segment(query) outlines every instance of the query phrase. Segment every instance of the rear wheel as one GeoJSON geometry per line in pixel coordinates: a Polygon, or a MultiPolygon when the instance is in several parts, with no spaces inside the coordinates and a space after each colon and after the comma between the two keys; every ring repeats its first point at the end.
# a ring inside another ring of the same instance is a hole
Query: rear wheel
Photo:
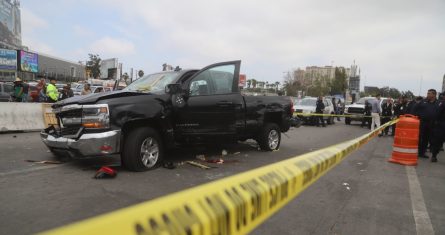
{"type": "Polygon", "coordinates": [[[281,140],[281,132],[278,125],[274,123],[269,123],[265,124],[258,137],[257,136],[257,141],[261,149],[267,151],[271,151],[279,149],[280,144],[281,140]]]}
{"type": "Polygon", "coordinates": [[[130,170],[135,171],[145,171],[153,169],[159,166],[163,159],[163,147],[161,139],[157,131],[152,128],[148,127],[142,127],[133,130],[129,133],[126,139],[124,144],[124,148],[122,154],[122,161],[125,167],[130,170]]]}

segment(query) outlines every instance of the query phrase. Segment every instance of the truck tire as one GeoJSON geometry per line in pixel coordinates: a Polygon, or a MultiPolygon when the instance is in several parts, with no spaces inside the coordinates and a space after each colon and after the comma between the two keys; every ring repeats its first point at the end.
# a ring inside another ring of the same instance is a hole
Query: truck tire
{"type": "Polygon", "coordinates": [[[278,125],[274,123],[269,123],[265,124],[259,135],[256,139],[261,149],[265,151],[269,151],[278,150],[280,145],[281,139],[281,133],[280,129],[278,125]]]}
{"type": "Polygon", "coordinates": [[[346,117],[345,119],[345,123],[346,125],[350,125],[351,123],[351,119],[346,117]]]}
{"type": "Polygon", "coordinates": [[[152,128],[148,127],[141,127],[132,130],[128,135],[126,139],[124,144],[124,148],[122,152],[122,162],[124,166],[128,169],[132,171],[145,171],[153,169],[159,166],[163,159],[163,148],[162,141],[157,131],[152,128]]]}

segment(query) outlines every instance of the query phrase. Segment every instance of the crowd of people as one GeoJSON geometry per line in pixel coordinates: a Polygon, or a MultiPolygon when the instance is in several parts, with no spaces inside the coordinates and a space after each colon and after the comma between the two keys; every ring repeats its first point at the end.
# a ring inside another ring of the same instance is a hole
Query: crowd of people
{"type": "MultiPolygon", "coordinates": [[[[74,93],[69,83],[64,86],[60,92],[56,86],[56,80],[53,78],[51,78],[49,84],[46,83],[45,79],[41,79],[36,86],[36,91],[38,95],[32,99],[29,98],[31,92],[30,85],[25,81],[17,77],[14,83],[13,92],[10,99],[11,102],[26,102],[30,101],[35,102],[54,103],[61,100],[69,98],[74,96],[74,93]]],[[[81,93],[81,95],[87,95],[92,93],[91,89],[89,84],[85,84],[81,93]]]]}
{"type": "MultiPolygon", "coordinates": [[[[437,96],[437,91],[434,89],[429,89],[425,98],[419,96],[409,102],[406,96],[401,96],[395,103],[391,98],[387,99],[380,105],[380,95],[376,95],[376,100],[367,101],[365,105],[365,117],[362,122],[362,126],[367,125],[372,131],[376,126],[377,128],[393,119],[406,114],[410,114],[418,117],[420,121],[418,155],[421,158],[430,158],[426,153],[428,146],[432,155],[431,160],[433,162],[437,162],[437,156],[440,150],[443,149],[443,144],[445,140],[445,92],[443,92],[437,96]]],[[[388,135],[391,128],[391,136],[395,136],[395,125],[386,127],[378,136],[388,135]]]]}

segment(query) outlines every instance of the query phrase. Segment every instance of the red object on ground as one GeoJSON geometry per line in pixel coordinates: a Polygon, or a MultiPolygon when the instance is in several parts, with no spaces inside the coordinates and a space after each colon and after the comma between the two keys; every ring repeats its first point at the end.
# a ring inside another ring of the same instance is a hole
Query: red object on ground
{"type": "Polygon", "coordinates": [[[114,178],[117,174],[117,172],[113,169],[109,167],[103,166],[105,167],[101,167],[96,173],[94,177],[95,178],[97,179],[102,178],[114,178]]]}

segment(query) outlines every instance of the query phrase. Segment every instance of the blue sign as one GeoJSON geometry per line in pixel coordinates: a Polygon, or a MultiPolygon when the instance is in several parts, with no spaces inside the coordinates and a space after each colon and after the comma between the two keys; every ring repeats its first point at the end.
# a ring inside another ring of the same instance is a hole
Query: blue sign
{"type": "Polygon", "coordinates": [[[17,69],[17,51],[14,50],[0,49],[0,70],[12,70],[16,71],[17,69]]]}

